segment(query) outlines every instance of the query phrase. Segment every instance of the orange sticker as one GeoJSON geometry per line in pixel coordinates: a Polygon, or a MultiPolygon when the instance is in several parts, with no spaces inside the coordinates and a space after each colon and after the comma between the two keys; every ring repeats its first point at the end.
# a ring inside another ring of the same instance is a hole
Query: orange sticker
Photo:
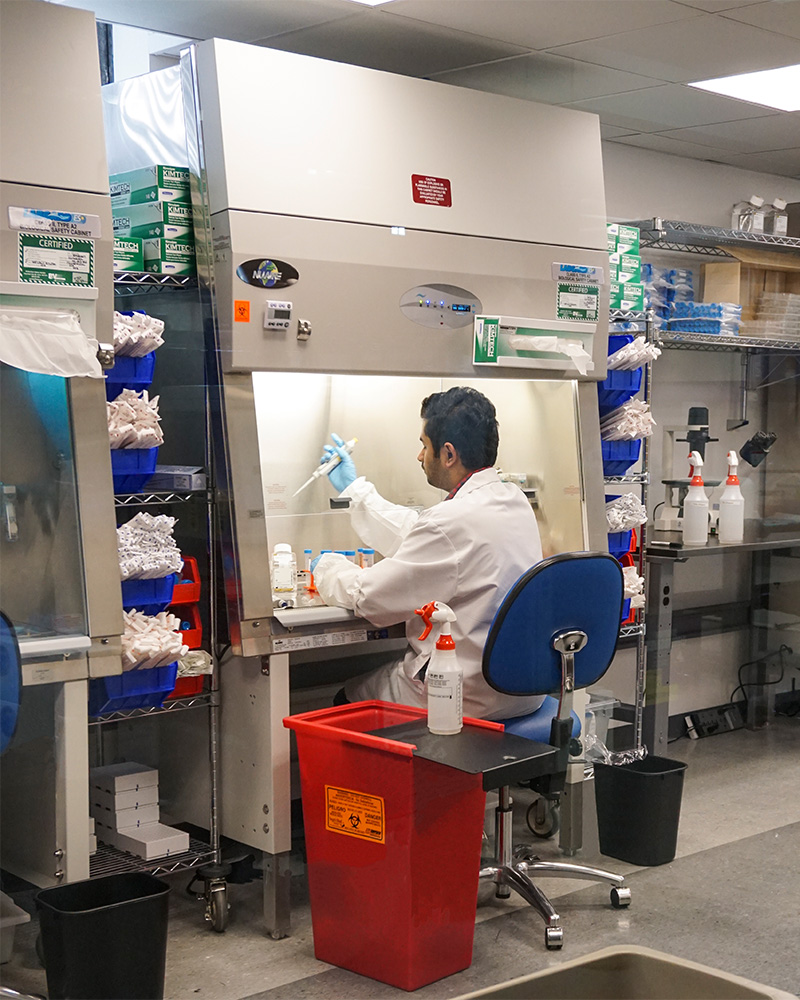
{"type": "Polygon", "coordinates": [[[326,830],[379,843],[385,843],[384,804],[383,798],[349,790],[325,785],[326,803],[326,830]]]}
{"type": "Polygon", "coordinates": [[[234,305],[234,318],[236,322],[250,322],[250,302],[247,300],[235,300],[234,305]]]}

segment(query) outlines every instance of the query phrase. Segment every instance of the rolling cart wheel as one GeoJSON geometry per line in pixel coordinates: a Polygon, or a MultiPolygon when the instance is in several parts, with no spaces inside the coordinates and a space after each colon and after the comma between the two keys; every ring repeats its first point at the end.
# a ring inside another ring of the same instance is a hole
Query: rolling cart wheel
{"type": "Polygon", "coordinates": [[[227,901],[227,886],[224,884],[219,884],[211,887],[208,899],[206,918],[211,925],[213,930],[218,933],[224,932],[227,926],[229,913],[229,905],[227,901]]]}
{"type": "Polygon", "coordinates": [[[618,909],[630,906],[631,902],[631,891],[629,887],[622,886],[612,888],[610,892],[610,898],[613,907],[618,909]]]}
{"type": "Polygon", "coordinates": [[[542,839],[549,839],[558,832],[560,824],[558,809],[554,802],[543,796],[538,796],[528,809],[526,816],[528,827],[534,835],[542,839]]]}
{"type": "Polygon", "coordinates": [[[545,942],[547,950],[558,950],[562,948],[563,944],[563,929],[560,927],[547,927],[545,930],[545,942]]]}

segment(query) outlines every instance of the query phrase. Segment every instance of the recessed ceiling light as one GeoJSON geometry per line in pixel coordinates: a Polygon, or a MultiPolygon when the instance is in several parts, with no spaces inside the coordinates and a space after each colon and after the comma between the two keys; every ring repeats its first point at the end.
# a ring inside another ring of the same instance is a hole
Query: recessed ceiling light
{"type": "Polygon", "coordinates": [[[784,111],[800,111],[800,64],[773,69],[691,83],[688,85],[740,100],[784,111]]]}

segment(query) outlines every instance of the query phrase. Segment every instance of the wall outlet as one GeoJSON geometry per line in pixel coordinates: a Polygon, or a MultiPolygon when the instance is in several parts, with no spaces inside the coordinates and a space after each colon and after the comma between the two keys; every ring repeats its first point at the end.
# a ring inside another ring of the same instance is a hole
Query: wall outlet
{"type": "Polygon", "coordinates": [[[733,703],[712,708],[701,710],[688,714],[684,717],[689,738],[696,739],[743,728],[744,724],[742,713],[741,703],[733,703]]]}

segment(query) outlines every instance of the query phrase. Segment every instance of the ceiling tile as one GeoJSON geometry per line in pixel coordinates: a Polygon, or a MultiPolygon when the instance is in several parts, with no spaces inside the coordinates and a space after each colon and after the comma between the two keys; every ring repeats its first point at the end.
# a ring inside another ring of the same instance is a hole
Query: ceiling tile
{"type": "Polygon", "coordinates": [[[435,75],[438,81],[488,92],[552,104],[561,104],[603,95],[621,93],[654,86],[654,81],[648,78],[543,53],[536,53],[435,75]]]}
{"type": "Polygon", "coordinates": [[[628,0],[501,0],[446,0],[393,0],[391,13],[476,34],[483,37],[498,39],[536,49],[541,49],[637,29],[648,29],[673,21],[683,21],[697,16],[698,12],[671,0],[650,0],[633,3],[628,0]]]}
{"type": "Polygon", "coordinates": [[[771,0],[677,0],[679,3],[708,12],[718,13],[733,9],[750,6],[754,6],[771,2],[771,0]]]}
{"type": "Polygon", "coordinates": [[[774,112],[758,106],[674,84],[667,84],[628,93],[573,102],[567,106],[599,114],[602,122],[642,132],[662,132],[669,129],[686,128],[718,122],[731,122],[752,117],[774,116],[774,112]]]}
{"type": "Polygon", "coordinates": [[[247,42],[341,18],[351,17],[359,8],[345,0],[303,0],[302,4],[293,0],[227,0],[220,2],[191,2],[185,0],[121,0],[68,0],[68,5],[93,10],[98,19],[120,24],[140,27],[200,39],[215,37],[247,42]]]}
{"type": "MultiPolygon", "coordinates": [[[[774,174],[800,180],[800,147],[766,153],[744,154],[729,154],[726,162],[743,169],[774,174]]],[[[772,197],[774,192],[764,192],[765,197],[772,197]]],[[[781,197],[781,191],[775,190],[774,195],[781,197]]]]}
{"type": "Polygon", "coordinates": [[[726,12],[726,17],[800,40],[800,4],[795,0],[788,2],[776,2],[762,3],[747,7],[739,8],[726,12]]]}
{"type": "Polygon", "coordinates": [[[730,155],[730,151],[710,147],[680,140],[667,138],[659,134],[636,134],[615,138],[610,141],[652,150],[663,153],[682,157],[715,162],[728,162],[726,158],[730,155]]]}
{"type": "Polygon", "coordinates": [[[559,47],[554,53],[584,61],[674,82],[687,82],[759,70],[800,62],[800,41],[744,24],[716,14],[704,14],[689,21],[662,25],[656,30],[644,29],[626,32],[610,37],[559,47]]]}
{"type": "Polygon", "coordinates": [[[601,123],[600,128],[601,139],[606,140],[612,140],[624,135],[628,135],[635,134],[631,130],[612,125],[608,125],[601,123]]]}
{"type": "Polygon", "coordinates": [[[380,8],[374,8],[342,21],[334,21],[267,39],[263,43],[270,47],[411,76],[425,76],[453,69],[522,54],[526,51],[518,46],[481,38],[475,35],[450,30],[382,12],[380,8]]]}
{"type": "Polygon", "coordinates": [[[735,152],[752,153],[770,150],[785,150],[800,146],[800,112],[775,114],[741,121],[664,131],[660,134],[668,137],[725,149],[735,152]]]}

